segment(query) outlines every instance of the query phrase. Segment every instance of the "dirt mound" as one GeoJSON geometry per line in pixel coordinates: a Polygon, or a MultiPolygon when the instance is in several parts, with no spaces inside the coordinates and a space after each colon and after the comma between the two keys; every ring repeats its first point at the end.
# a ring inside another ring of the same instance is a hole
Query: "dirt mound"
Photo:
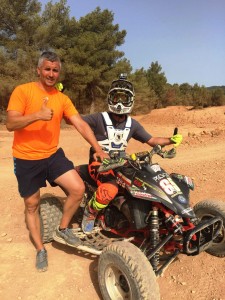
{"type": "Polygon", "coordinates": [[[192,107],[176,106],[172,106],[160,109],[152,110],[149,114],[135,117],[153,136],[171,136],[175,127],[178,127],[178,131],[184,136],[183,145],[194,146],[199,144],[203,145],[207,143],[209,139],[213,138],[215,142],[219,139],[225,136],[225,106],[207,108],[203,109],[193,109],[192,107]]]}
{"type": "Polygon", "coordinates": [[[148,124],[161,124],[165,126],[165,124],[170,125],[178,126],[182,126],[191,124],[192,126],[201,127],[209,127],[214,126],[212,127],[218,126],[218,128],[224,128],[225,122],[225,106],[208,108],[202,109],[194,109],[190,107],[178,106],[170,106],[170,107],[154,110],[153,110],[147,115],[138,117],[139,120],[143,125],[148,124]]]}

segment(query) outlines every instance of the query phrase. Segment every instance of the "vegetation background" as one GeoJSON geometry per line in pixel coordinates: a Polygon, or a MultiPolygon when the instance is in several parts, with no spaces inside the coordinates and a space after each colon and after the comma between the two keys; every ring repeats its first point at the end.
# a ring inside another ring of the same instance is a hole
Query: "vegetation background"
{"type": "Polygon", "coordinates": [[[210,87],[200,86],[196,82],[193,86],[187,83],[179,84],[169,84],[159,61],[149,62],[149,68],[133,70],[132,66],[119,48],[125,42],[126,30],[120,30],[119,24],[114,24],[114,13],[106,9],[102,11],[99,7],[78,20],[69,16],[70,10],[66,0],[60,0],[54,4],[50,0],[43,10],[40,2],[36,0],[1,0],[0,13],[0,108],[4,112],[7,106],[10,95],[16,85],[37,79],[36,71],[37,59],[44,50],[53,50],[61,57],[63,65],[61,80],[65,88],[65,92],[72,100],[80,113],[85,114],[106,109],[106,97],[111,81],[117,78],[120,73],[127,73],[129,80],[133,82],[136,93],[135,107],[133,113],[134,115],[147,113],[154,109],[174,105],[188,105],[196,108],[214,106],[220,106],[225,104],[225,86],[216,86],[210,87]]]}

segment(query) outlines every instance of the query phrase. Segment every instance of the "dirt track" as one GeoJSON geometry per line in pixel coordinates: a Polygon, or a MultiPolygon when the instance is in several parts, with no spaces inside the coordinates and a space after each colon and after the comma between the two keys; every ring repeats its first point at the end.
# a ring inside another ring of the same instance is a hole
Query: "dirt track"
{"type": "MultiPolygon", "coordinates": [[[[55,242],[46,245],[49,257],[49,270],[44,273],[37,273],[34,266],[35,260],[35,250],[29,238],[24,219],[24,204],[17,191],[17,184],[13,172],[11,149],[13,134],[6,131],[2,125],[0,132],[0,165],[1,169],[0,180],[1,184],[0,197],[1,204],[0,209],[1,218],[0,241],[0,258],[1,262],[0,277],[0,296],[2,300],[16,299],[27,300],[40,299],[51,300],[56,299],[73,300],[94,300],[101,299],[97,281],[97,257],[89,254],[85,254],[66,246],[60,245],[55,242]]],[[[184,142],[179,148],[177,156],[174,160],[164,160],[159,162],[170,172],[177,172],[191,176],[195,182],[195,190],[191,195],[192,205],[203,199],[218,199],[225,202],[224,184],[225,180],[225,107],[211,108],[200,110],[189,110],[183,107],[172,107],[153,111],[147,116],[136,117],[153,136],[170,136],[175,126],[179,126],[179,131],[184,137],[184,142]]],[[[225,300],[225,258],[216,258],[202,252],[199,256],[189,257],[181,255],[165,272],[163,276],[158,279],[162,299],[167,300],[183,299],[188,300],[225,300]]],[[[88,145],[77,133],[70,129],[63,129],[61,134],[60,144],[75,164],[86,163],[88,155],[88,145]]],[[[129,144],[128,152],[139,151],[148,147],[133,141],[129,144]]],[[[58,188],[52,188],[48,187],[42,190],[42,194],[49,193],[59,196],[64,196],[58,188]]]]}

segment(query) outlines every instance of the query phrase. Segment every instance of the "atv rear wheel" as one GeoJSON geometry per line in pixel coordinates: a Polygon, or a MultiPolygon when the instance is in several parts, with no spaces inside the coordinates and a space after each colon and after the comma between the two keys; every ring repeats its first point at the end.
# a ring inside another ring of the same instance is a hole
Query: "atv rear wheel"
{"type": "Polygon", "coordinates": [[[160,298],[159,288],[156,280],[156,276],[148,260],[141,250],[129,242],[119,241],[120,242],[115,242],[106,247],[100,255],[98,266],[98,279],[101,292],[104,300],[109,300],[116,299],[120,300],[127,299],[131,300],[144,299],[159,300],[160,298]]]}
{"type": "Polygon", "coordinates": [[[221,257],[225,257],[225,202],[217,200],[203,200],[196,204],[193,208],[197,217],[202,220],[206,220],[212,217],[217,216],[221,217],[223,221],[223,226],[219,234],[213,241],[213,243],[211,247],[206,250],[206,252],[214,256],[221,257]]]}
{"type": "Polygon", "coordinates": [[[43,243],[48,243],[52,241],[53,241],[53,233],[56,229],[60,222],[62,215],[63,208],[61,202],[55,197],[47,197],[49,198],[45,198],[41,199],[40,206],[40,213],[41,233],[43,243]]]}

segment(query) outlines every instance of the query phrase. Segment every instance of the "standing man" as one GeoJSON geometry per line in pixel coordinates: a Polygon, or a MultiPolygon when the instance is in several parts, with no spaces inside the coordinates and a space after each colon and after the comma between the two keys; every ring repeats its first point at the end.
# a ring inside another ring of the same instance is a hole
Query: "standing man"
{"type": "Polygon", "coordinates": [[[58,56],[50,50],[41,54],[38,62],[37,71],[39,78],[38,82],[32,82],[17,86],[11,96],[8,104],[6,126],[9,131],[14,131],[13,151],[14,165],[14,170],[18,183],[19,192],[25,203],[25,216],[27,225],[37,250],[36,263],[36,268],[40,271],[46,271],[48,266],[47,256],[47,252],[42,242],[40,230],[39,206],[40,202],[40,188],[46,186],[46,180],[53,186],[59,185],[68,194],[63,209],[63,215],[59,226],[56,230],[56,234],[65,240],[68,245],[79,245],[81,241],[73,234],[72,230],[68,228],[70,222],[79,205],[84,193],[84,185],[82,180],[74,168],[73,163],[66,158],[63,150],[58,147],[60,131],[60,124],[63,117],[68,118],[70,122],[84,138],[95,149],[96,153],[95,158],[99,157],[102,160],[106,155],[102,150],[89,126],[80,116],[70,99],[65,95],[57,90],[55,86],[59,78],[61,67],[61,62],[58,56]]]}

